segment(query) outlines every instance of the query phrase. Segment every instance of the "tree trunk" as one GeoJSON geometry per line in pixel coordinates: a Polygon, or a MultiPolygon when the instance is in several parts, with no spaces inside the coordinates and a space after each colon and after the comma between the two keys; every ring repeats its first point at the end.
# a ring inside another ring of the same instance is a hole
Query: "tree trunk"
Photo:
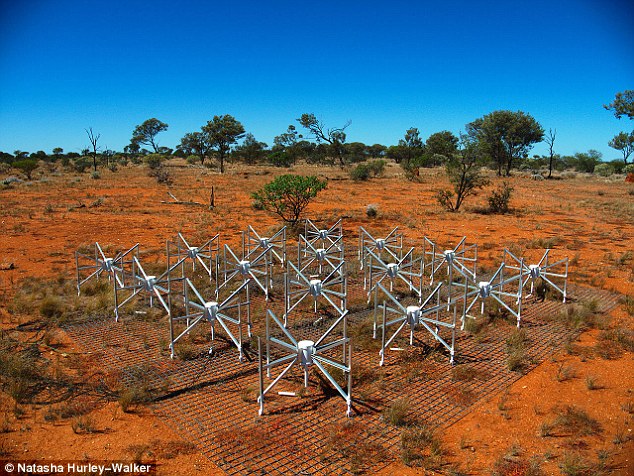
{"type": "Polygon", "coordinates": [[[550,179],[552,175],[553,161],[553,157],[551,154],[549,162],[549,173],[547,178],[550,179]]]}

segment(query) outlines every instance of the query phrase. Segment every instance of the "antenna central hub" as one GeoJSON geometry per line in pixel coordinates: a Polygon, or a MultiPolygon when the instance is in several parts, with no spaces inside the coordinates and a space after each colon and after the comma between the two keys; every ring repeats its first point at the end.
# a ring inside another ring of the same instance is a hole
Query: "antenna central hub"
{"type": "Polygon", "coordinates": [[[540,269],[539,265],[529,265],[529,270],[531,278],[536,279],[540,277],[540,269]]]}
{"type": "Polygon", "coordinates": [[[193,259],[195,259],[199,253],[199,248],[191,246],[190,246],[187,251],[187,254],[188,258],[193,259]]]}
{"type": "Polygon", "coordinates": [[[390,278],[394,278],[397,277],[399,270],[399,265],[396,263],[390,263],[388,264],[387,265],[387,274],[390,278]]]}
{"type": "Polygon", "coordinates": [[[315,348],[314,345],[316,344],[310,340],[303,340],[298,342],[297,346],[299,355],[301,360],[301,364],[305,366],[309,366],[313,364],[313,356],[315,348]]]}
{"type": "Polygon", "coordinates": [[[485,298],[489,297],[491,293],[491,286],[490,282],[483,281],[478,283],[480,297],[485,298]]]}
{"type": "Polygon", "coordinates": [[[446,250],[442,253],[445,257],[446,261],[451,263],[453,260],[455,256],[455,251],[453,250],[446,250]]]}
{"type": "Polygon", "coordinates": [[[322,293],[322,281],[317,279],[314,279],[309,282],[309,290],[310,294],[314,297],[319,297],[322,293]]]}
{"type": "Polygon", "coordinates": [[[204,315],[205,318],[210,321],[215,321],[218,311],[218,304],[219,303],[211,301],[213,302],[206,302],[204,305],[205,308],[204,315]]]}
{"type": "Polygon", "coordinates": [[[407,316],[407,320],[410,325],[414,325],[417,324],[420,316],[421,312],[420,308],[417,306],[409,306],[406,308],[407,316]]]}
{"type": "Polygon", "coordinates": [[[241,260],[238,264],[238,266],[240,273],[244,276],[248,275],[250,271],[251,266],[250,261],[246,260],[241,260]]]}
{"type": "Polygon", "coordinates": [[[318,231],[319,238],[323,240],[325,240],[328,236],[328,230],[324,229],[322,229],[318,231]]]}
{"type": "Polygon", "coordinates": [[[259,241],[259,243],[260,247],[265,249],[269,247],[270,243],[270,239],[268,238],[261,238],[259,241]]]}
{"type": "Polygon", "coordinates": [[[156,276],[147,276],[147,277],[144,281],[144,287],[146,291],[153,291],[154,286],[156,283],[156,276]]]}
{"type": "Polygon", "coordinates": [[[320,248],[315,250],[315,254],[318,261],[322,262],[325,260],[326,254],[326,250],[322,248],[320,248]]]}
{"type": "Polygon", "coordinates": [[[108,272],[112,272],[114,260],[111,258],[106,258],[102,263],[102,270],[108,272]]]}
{"type": "Polygon", "coordinates": [[[376,247],[378,251],[382,251],[385,247],[385,239],[377,239],[376,242],[376,247]]]}

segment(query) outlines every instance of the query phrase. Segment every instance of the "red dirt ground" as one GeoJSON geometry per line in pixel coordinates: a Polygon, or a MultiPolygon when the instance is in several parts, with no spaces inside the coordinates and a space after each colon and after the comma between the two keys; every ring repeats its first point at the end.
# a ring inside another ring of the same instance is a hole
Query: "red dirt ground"
{"type": "MultiPolygon", "coordinates": [[[[634,248],[634,203],[631,184],[581,176],[552,181],[535,181],[519,176],[508,179],[514,190],[511,214],[501,215],[480,214],[475,208],[485,206],[485,192],[467,201],[466,210],[452,214],[441,209],[433,197],[436,189],[447,186],[442,169],[421,172],[422,183],[407,182],[393,164],[383,178],[356,183],[341,169],[299,166],[290,172],[327,176],[330,184],[309,208],[306,216],[331,223],[343,216],[349,249],[356,245],[359,224],[380,235],[399,225],[410,246],[421,247],[423,234],[447,248],[466,235],[469,243],[478,243],[482,265],[490,270],[500,262],[504,246],[538,260],[545,245],[553,248],[553,257],[571,257],[570,275],[574,281],[633,296],[634,266],[630,253],[634,248]],[[368,218],[365,212],[368,204],[378,205],[378,218],[368,218]]],[[[180,231],[195,243],[220,231],[222,243],[240,244],[240,232],[250,224],[263,233],[280,225],[276,217],[253,208],[250,194],[284,170],[261,167],[244,168],[233,166],[224,176],[199,168],[189,168],[174,160],[169,168],[176,182],[169,190],[180,199],[206,203],[211,185],[215,188],[216,208],[211,211],[202,206],[168,204],[168,189],[147,176],[144,167],[126,167],[115,173],[103,170],[98,181],[83,175],[50,175],[44,180],[17,185],[0,191],[0,286],[2,327],[7,328],[30,317],[12,315],[7,311],[14,288],[26,276],[74,275],[73,252],[80,246],[96,241],[118,251],[141,242],[141,250],[163,250],[166,240],[180,231]]],[[[574,450],[595,462],[597,450],[607,450],[612,474],[634,474],[634,418],[621,407],[634,404],[634,361],[631,352],[613,361],[560,352],[512,385],[507,392],[481,403],[467,416],[440,434],[447,450],[446,459],[470,474],[489,474],[494,463],[515,444],[522,447],[522,457],[539,456],[546,474],[558,474],[563,452],[574,450]],[[604,427],[599,436],[583,437],[581,443],[565,436],[540,437],[540,424],[554,418],[553,407],[567,404],[583,408],[604,427]],[[574,376],[561,382],[557,377],[562,366],[574,368],[574,376]],[[600,388],[589,391],[585,381],[594,376],[600,388]],[[625,443],[614,443],[615,434],[624,434],[625,443]]],[[[160,475],[223,474],[200,454],[187,454],[187,448],[171,454],[170,450],[180,439],[146,409],[127,415],[110,402],[93,412],[98,433],[76,435],[67,423],[49,423],[43,420],[43,409],[26,406],[26,414],[17,419],[10,410],[12,403],[4,395],[3,408],[11,431],[1,436],[9,458],[48,460],[129,460],[145,446],[143,459],[157,458],[160,475]]],[[[613,312],[614,323],[632,329],[632,316],[621,306],[613,312]]],[[[425,471],[394,464],[381,474],[421,474],[425,471]]],[[[583,333],[577,346],[591,348],[595,344],[598,331],[583,333]]],[[[74,352],[73,344],[62,337],[66,354],[74,352]]]]}

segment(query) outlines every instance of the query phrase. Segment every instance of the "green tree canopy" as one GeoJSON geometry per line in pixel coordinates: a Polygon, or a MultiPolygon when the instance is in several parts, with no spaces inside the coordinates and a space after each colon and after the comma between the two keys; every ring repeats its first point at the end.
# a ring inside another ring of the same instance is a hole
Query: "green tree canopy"
{"type": "Polygon", "coordinates": [[[425,161],[427,165],[438,165],[451,159],[457,152],[459,139],[449,131],[442,131],[431,134],[428,138],[425,145],[425,161]]]}
{"type": "Polygon", "coordinates": [[[27,179],[30,180],[32,179],[32,173],[37,169],[38,165],[37,160],[31,159],[22,159],[12,163],[11,166],[23,172],[27,179]]]}
{"type": "Polygon", "coordinates": [[[154,153],[159,153],[158,141],[156,141],[156,137],[159,133],[168,129],[168,124],[165,123],[155,118],[151,118],[136,126],[132,135],[131,143],[139,145],[141,144],[152,146],[154,153]]]}
{"type": "Polygon", "coordinates": [[[212,150],[211,145],[208,140],[208,136],[202,132],[192,132],[186,134],[181,140],[177,148],[181,150],[186,155],[196,155],[200,160],[202,166],[205,160],[209,155],[210,151],[212,150]]]}
{"type": "Polygon", "coordinates": [[[630,119],[634,119],[634,90],[625,90],[625,91],[617,93],[613,102],[607,105],[603,105],[605,109],[613,111],[616,118],[620,119],[622,116],[626,116],[630,119]]]}
{"type": "Polygon", "coordinates": [[[527,155],[535,143],[542,141],[544,133],[542,126],[529,114],[519,111],[515,112],[506,110],[500,110],[491,113],[467,125],[468,134],[474,136],[481,144],[482,150],[489,154],[497,166],[498,175],[502,175],[502,171],[505,165],[506,176],[510,176],[510,171],[514,163],[519,159],[527,155]]]}
{"type": "Polygon", "coordinates": [[[266,143],[257,141],[254,135],[248,132],[244,137],[243,143],[235,147],[234,156],[243,161],[249,165],[253,165],[262,160],[265,156],[268,145],[266,143]]]}
{"type": "Polygon", "coordinates": [[[232,116],[228,115],[214,116],[212,120],[208,121],[206,125],[202,127],[202,132],[206,135],[206,139],[212,148],[217,152],[220,165],[220,172],[224,174],[224,163],[226,155],[230,152],[232,145],[244,136],[245,132],[243,125],[232,116]]]}
{"type": "Polygon", "coordinates": [[[625,165],[626,164],[630,155],[634,152],[634,132],[631,133],[621,132],[615,136],[608,144],[612,148],[621,151],[625,165]]]}

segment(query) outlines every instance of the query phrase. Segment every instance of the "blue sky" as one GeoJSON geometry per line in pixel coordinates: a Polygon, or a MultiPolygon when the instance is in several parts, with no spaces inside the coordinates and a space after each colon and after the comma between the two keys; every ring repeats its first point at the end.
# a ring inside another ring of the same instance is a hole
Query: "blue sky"
{"type": "MultiPolygon", "coordinates": [[[[619,90],[634,89],[634,7],[625,1],[595,0],[513,2],[509,1],[322,1],[318,2],[286,1],[119,1],[24,0],[0,3],[0,150],[50,150],[58,146],[73,152],[89,146],[84,128],[90,127],[101,134],[100,144],[119,151],[129,142],[134,126],[153,116],[169,124],[169,129],[158,137],[161,145],[174,147],[185,133],[197,130],[215,115],[232,114],[258,139],[269,144],[304,112],[313,112],[328,125],[339,126],[351,119],[347,140],[395,145],[409,127],[418,127],[423,138],[440,130],[461,131],[466,123],[497,109],[523,110],[533,115],[544,127],[557,129],[556,153],[569,154],[595,148],[609,159],[621,156],[606,144],[617,132],[634,128],[627,119],[618,120],[602,108],[619,90]]],[[[534,153],[546,153],[545,145],[536,146],[534,153]]]]}

